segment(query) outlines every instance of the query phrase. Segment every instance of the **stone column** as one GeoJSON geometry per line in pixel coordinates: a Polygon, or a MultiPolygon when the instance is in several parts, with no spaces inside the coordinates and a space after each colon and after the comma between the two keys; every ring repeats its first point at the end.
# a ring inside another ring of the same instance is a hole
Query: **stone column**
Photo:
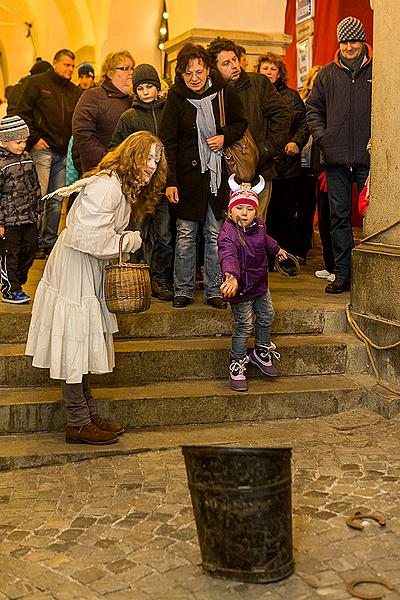
{"type": "MultiPolygon", "coordinates": [[[[353,252],[353,278],[351,295],[352,313],[356,320],[371,339],[381,346],[392,344],[400,339],[400,224],[390,226],[400,219],[400,147],[399,143],[400,119],[399,101],[400,71],[396,67],[400,60],[400,4],[398,0],[372,0],[371,4],[374,11],[373,106],[372,113],[372,151],[370,203],[365,217],[363,237],[368,237],[383,229],[387,230],[360,244],[353,252]]],[[[392,350],[374,352],[376,360],[382,378],[394,383],[400,388],[400,347],[392,350]]]]}

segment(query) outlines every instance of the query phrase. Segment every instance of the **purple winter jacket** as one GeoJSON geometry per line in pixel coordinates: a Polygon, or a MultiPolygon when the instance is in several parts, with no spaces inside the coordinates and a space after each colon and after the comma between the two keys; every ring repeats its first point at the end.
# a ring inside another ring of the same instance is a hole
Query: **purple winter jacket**
{"type": "Polygon", "coordinates": [[[268,264],[267,255],[275,255],[279,252],[280,248],[277,242],[267,234],[263,219],[257,218],[246,228],[238,227],[245,243],[243,246],[240,242],[236,224],[230,218],[226,218],[218,237],[218,250],[222,274],[229,273],[235,276],[239,285],[237,295],[226,300],[234,304],[254,299],[265,294],[268,288],[268,264]]]}

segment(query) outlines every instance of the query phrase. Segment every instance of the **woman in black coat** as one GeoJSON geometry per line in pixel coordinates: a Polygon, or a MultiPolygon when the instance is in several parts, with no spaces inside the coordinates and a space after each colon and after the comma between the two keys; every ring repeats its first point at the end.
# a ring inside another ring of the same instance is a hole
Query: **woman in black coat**
{"type": "Polygon", "coordinates": [[[205,241],[204,278],[205,301],[218,309],[227,307],[219,288],[222,282],[217,251],[217,237],[226,211],[229,192],[222,150],[241,138],[247,126],[238,96],[233,88],[225,85],[218,72],[210,69],[210,59],[203,46],[186,44],[178,54],[175,83],[169,92],[161,121],[160,137],[165,146],[169,170],[166,193],[169,200],[171,213],[176,217],[177,232],[175,254],[173,307],[184,307],[189,304],[195,290],[196,258],[196,239],[198,228],[202,223],[205,241]],[[221,129],[218,103],[218,93],[224,87],[226,125],[221,129]]]}
{"type": "MultiPolygon", "coordinates": [[[[269,53],[259,57],[257,70],[268,77],[287,104],[290,112],[290,127],[287,141],[285,146],[275,158],[274,164],[277,174],[272,186],[272,193],[267,216],[267,227],[269,235],[275,238],[281,246],[295,255],[299,254],[297,246],[298,235],[296,225],[296,212],[298,204],[303,198],[302,181],[301,152],[309,138],[309,132],[306,121],[306,114],[304,102],[297,91],[287,86],[287,69],[281,56],[273,53],[269,53]]],[[[295,274],[295,267],[285,267],[289,274],[295,274]]]]}

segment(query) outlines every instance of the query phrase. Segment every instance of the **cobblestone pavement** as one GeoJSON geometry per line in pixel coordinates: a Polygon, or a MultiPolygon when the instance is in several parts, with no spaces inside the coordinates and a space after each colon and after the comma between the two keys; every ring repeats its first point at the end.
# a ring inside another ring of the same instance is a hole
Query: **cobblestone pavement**
{"type": "Polygon", "coordinates": [[[179,428],[183,442],[200,441],[202,430],[207,440],[228,435],[235,444],[246,446],[293,446],[293,525],[296,571],[293,576],[274,584],[256,585],[211,578],[203,573],[182,454],[178,448],[119,457],[108,457],[71,464],[0,473],[0,598],[49,599],[65,600],[106,598],[111,600],[259,600],[343,600],[351,598],[345,583],[361,575],[381,575],[397,587],[393,592],[371,584],[367,591],[380,591],[386,600],[400,598],[400,513],[399,492],[400,470],[400,417],[389,421],[364,410],[324,418],[197,428],[179,428]],[[350,529],[345,523],[345,518],[357,507],[380,511],[387,517],[386,528],[367,520],[363,532],[350,529]]]}

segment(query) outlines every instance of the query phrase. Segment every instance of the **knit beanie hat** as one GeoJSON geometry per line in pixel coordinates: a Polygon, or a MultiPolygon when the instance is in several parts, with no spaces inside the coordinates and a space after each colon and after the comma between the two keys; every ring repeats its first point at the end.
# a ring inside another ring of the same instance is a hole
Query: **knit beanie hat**
{"type": "Polygon", "coordinates": [[[133,88],[135,92],[138,86],[143,83],[152,83],[159,91],[161,88],[161,83],[158,74],[156,70],[152,65],[148,64],[139,64],[135,69],[133,75],[133,88]]]}
{"type": "Polygon", "coordinates": [[[22,141],[28,138],[30,133],[27,125],[23,119],[17,115],[12,116],[7,116],[0,120],[0,142],[22,141]]]}
{"type": "Polygon", "coordinates": [[[93,66],[89,63],[83,63],[78,66],[78,77],[87,76],[92,77],[90,78],[94,79],[94,70],[93,66]]]}
{"type": "Polygon", "coordinates": [[[339,44],[344,43],[350,41],[355,41],[366,42],[366,36],[363,24],[359,19],[355,17],[349,16],[344,19],[338,24],[337,29],[337,36],[339,44]]]}
{"type": "Polygon", "coordinates": [[[259,205],[259,200],[258,196],[255,192],[248,188],[242,188],[235,192],[231,192],[229,201],[228,206],[228,211],[231,211],[235,206],[243,204],[253,206],[256,210],[259,205]]]}
{"type": "Polygon", "coordinates": [[[48,61],[43,60],[39,60],[34,64],[30,70],[30,74],[33,75],[40,74],[48,71],[52,66],[48,61]]]}

